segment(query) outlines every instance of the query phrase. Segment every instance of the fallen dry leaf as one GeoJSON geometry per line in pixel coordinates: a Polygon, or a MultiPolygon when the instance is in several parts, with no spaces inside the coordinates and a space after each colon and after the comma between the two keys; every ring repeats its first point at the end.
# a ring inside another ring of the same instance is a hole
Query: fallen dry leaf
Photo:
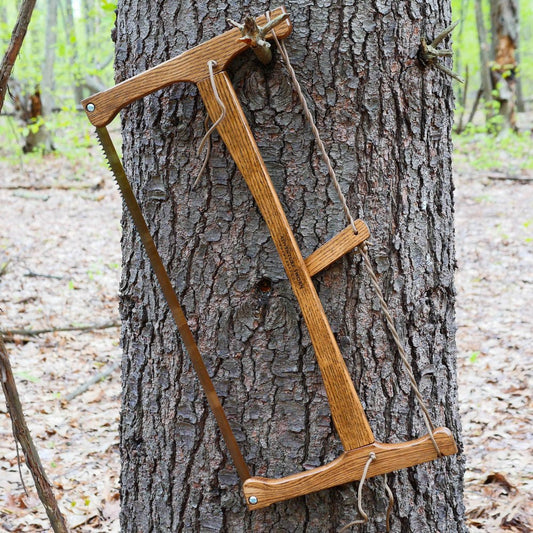
{"type": "Polygon", "coordinates": [[[511,492],[517,488],[511,484],[503,473],[495,473],[489,474],[486,478],[484,482],[485,485],[490,484],[497,484],[502,486],[507,492],[511,492]]]}

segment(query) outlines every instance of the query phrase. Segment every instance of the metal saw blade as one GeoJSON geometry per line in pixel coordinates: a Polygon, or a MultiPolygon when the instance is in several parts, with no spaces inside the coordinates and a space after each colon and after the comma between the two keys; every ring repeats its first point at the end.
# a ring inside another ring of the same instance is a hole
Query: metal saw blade
{"type": "Polygon", "coordinates": [[[208,401],[241,480],[243,482],[251,476],[249,470],[210,377],[175,291],[159,254],[139,205],[136,199],[122,164],[106,127],[96,127],[96,133],[106,159],[117,183],[123,199],[133,220],[165,298],[168,304],[179,332],[208,401]]]}

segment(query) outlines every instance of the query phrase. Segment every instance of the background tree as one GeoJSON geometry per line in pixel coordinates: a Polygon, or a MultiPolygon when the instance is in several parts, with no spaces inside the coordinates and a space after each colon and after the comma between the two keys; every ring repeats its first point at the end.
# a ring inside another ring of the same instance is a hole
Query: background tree
{"type": "Polygon", "coordinates": [[[483,95],[485,103],[485,110],[487,122],[491,120],[494,115],[493,107],[491,104],[493,100],[492,93],[493,89],[493,85],[490,67],[490,47],[484,18],[483,5],[482,0],[475,0],[475,10],[476,22],[479,44],[479,59],[481,79],[481,85],[480,90],[483,95]]]}
{"type": "MultiPolygon", "coordinates": [[[[352,210],[368,223],[372,231],[372,256],[436,422],[450,427],[459,440],[455,366],[453,202],[450,131],[453,106],[451,80],[435,69],[422,70],[416,59],[421,36],[442,30],[450,21],[449,3],[410,1],[389,5],[365,2],[324,7],[294,2],[287,6],[296,29],[287,44],[330,150],[352,210]]],[[[203,109],[194,86],[181,84],[153,94],[122,112],[125,165],[182,301],[246,457],[256,474],[278,476],[330,461],[342,451],[330,420],[327,402],[306,329],[265,225],[224,147],[215,141],[209,177],[196,190],[191,187],[201,163],[194,152],[203,134],[203,109]]],[[[124,359],[121,428],[123,530],[128,531],[273,531],[333,531],[356,517],[354,486],[340,487],[249,514],[244,508],[237,479],[186,356],[129,218],[124,216],[122,301],[124,359]]],[[[288,80],[279,61],[262,68],[250,53],[236,60],[231,68],[234,83],[305,256],[345,226],[288,80]]],[[[345,258],[316,279],[319,293],[378,440],[406,440],[425,432],[406,377],[399,363],[359,257],[345,258]]],[[[243,19],[243,4],[140,4],[125,0],[118,4],[116,52],[117,82],[147,69],[227,29],[226,17],[243,19]]],[[[452,457],[389,476],[397,499],[392,522],[394,531],[465,531],[461,499],[463,466],[460,457],[452,457]]],[[[363,500],[373,519],[366,531],[382,530],[386,505],[381,479],[370,481],[363,500]]],[[[260,1],[254,8],[258,13],[268,5],[260,1]]]]}
{"type": "Polygon", "coordinates": [[[57,30],[58,0],[47,0],[47,7],[46,28],[45,37],[45,52],[42,67],[42,75],[41,88],[43,105],[45,114],[50,114],[54,105],[54,91],[55,85],[54,66],[56,57],[57,41],[57,30]]]}
{"type": "Polygon", "coordinates": [[[72,0],[65,0],[64,5],[63,11],[62,9],[64,30],[65,31],[70,68],[71,68],[72,76],[73,92],[74,102],[80,102],[83,98],[83,77],[80,71],[79,54],[79,42],[77,36],[77,30],[74,15],[74,9],[72,0]]]}
{"type": "MultiPolygon", "coordinates": [[[[519,8],[517,0],[491,0],[488,4],[482,0],[475,0],[474,7],[478,41],[479,57],[480,89],[471,114],[471,119],[475,111],[479,98],[482,94],[485,104],[485,111],[486,121],[489,126],[494,126],[494,117],[498,116],[499,130],[516,129],[516,112],[517,99],[520,94],[520,80],[518,67],[519,15],[519,8]],[[491,30],[487,32],[487,24],[491,30]]],[[[461,4],[461,12],[466,15],[467,11],[461,4]]]]}
{"type": "MultiPolygon", "coordinates": [[[[38,147],[44,152],[54,151],[52,132],[46,125],[46,117],[50,117],[55,103],[55,95],[56,77],[54,69],[56,59],[57,39],[58,0],[47,0],[44,54],[41,70],[41,82],[31,91],[30,102],[28,128],[23,152],[31,152],[38,147]]],[[[29,99],[22,93],[19,98],[19,105],[23,110],[29,99]]]]}
{"type": "Polygon", "coordinates": [[[518,0],[491,0],[490,7],[492,34],[492,55],[493,61],[491,68],[495,99],[499,102],[501,115],[504,129],[516,127],[516,105],[517,54],[519,34],[519,19],[518,0]]]}

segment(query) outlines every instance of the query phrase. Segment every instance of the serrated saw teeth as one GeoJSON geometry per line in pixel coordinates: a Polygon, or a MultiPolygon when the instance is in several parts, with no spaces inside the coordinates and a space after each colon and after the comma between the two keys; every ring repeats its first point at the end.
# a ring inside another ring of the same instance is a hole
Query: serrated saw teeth
{"type": "MultiPolygon", "coordinates": [[[[126,196],[133,198],[133,194],[120,159],[110,137],[109,133],[105,127],[96,127],[96,135],[108,167],[111,172],[116,183],[120,194],[123,200],[126,201],[126,196]]],[[[128,206],[130,210],[136,208],[133,206],[128,206]]]]}

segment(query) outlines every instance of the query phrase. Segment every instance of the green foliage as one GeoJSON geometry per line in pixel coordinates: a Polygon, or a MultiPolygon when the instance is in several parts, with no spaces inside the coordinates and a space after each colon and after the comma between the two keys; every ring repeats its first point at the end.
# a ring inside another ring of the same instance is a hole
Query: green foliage
{"type": "Polygon", "coordinates": [[[477,351],[473,351],[475,352],[472,352],[469,358],[470,363],[475,363],[478,359],[481,354],[481,352],[477,351]]]}
{"type": "MultiPolygon", "coordinates": [[[[87,121],[82,122],[73,111],[79,104],[79,98],[87,96],[95,90],[87,88],[86,80],[97,80],[104,88],[113,84],[113,60],[114,46],[111,40],[111,32],[115,19],[116,2],[108,0],[92,3],[73,2],[74,27],[68,24],[64,2],[60,3],[56,28],[57,40],[55,50],[53,98],[55,108],[61,107],[60,113],[49,114],[45,117],[47,129],[55,133],[59,129],[63,133],[67,132],[66,137],[54,134],[54,144],[68,154],[84,146],[89,142],[85,135],[79,132],[87,130],[87,121]],[[78,92],[74,90],[76,86],[80,88],[78,92]]],[[[37,2],[26,37],[11,77],[19,83],[24,93],[32,94],[41,83],[43,76],[47,14],[47,2],[37,2]]],[[[0,120],[0,139],[1,143],[0,156],[5,148],[18,155],[21,144],[20,140],[31,131],[35,133],[43,124],[42,119],[28,125],[21,126],[3,116],[0,120]]],[[[0,11],[0,52],[3,53],[9,41],[18,13],[16,2],[6,2],[0,11]]],[[[3,112],[10,112],[10,99],[8,98],[3,112]]]]}
{"type": "Polygon", "coordinates": [[[37,119],[31,121],[31,122],[21,129],[21,134],[25,137],[30,133],[37,134],[39,130],[44,124],[44,117],[40,116],[36,118],[37,119]]]}
{"type": "Polygon", "coordinates": [[[117,6],[117,2],[113,1],[101,0],[101,9],[106,11],[110,11],[114,12],[116,10],[117,6]]]}
{"type": "MultiPolygon", "coordinates": [[[[115,18],[116,2],[104,0],[97,2],[86,13],[75,8],[80,5],[74,2],[74,27],[70,28],[66,19],[64,7],[58,9],[56,57],[54,68],[55,89],[58,99],[72,92],[72,86],[89,75],[98,76],[105,85],[110,85],[113,79],[112,62],[104,60],[113,56],[113,44],[110,37],[115,18]]],[[[38,2],[33,13],[30,25],[20,54],[15,65],[12,76],[28,88],[32,88],[39,84],[42,78],[41,68],[44,60],[46,25],[46,2],[38,2]]],[[[4,50],[9,40],[17,15],[17,7],[15,1],[4,6],[5,19],[0,23],[0,44],[4,50]]],[[[76,105],[80,102],[69,101],[67,105],[76,105]]]]}
{"type": "MultiPolygon", "coordinates": [[[[479,44],[477,34],[477,29],[473,1],[457,0],[452,0],[452,11],[454,20],[461,20],[453,34],[454,68],[463,78],[466,78],[466,70],[468,67],[468,80],[477,79],[479,75],[479,44]]],[[[454,81],[456,93],[462,91],[462,85],[454,81]]]]}
{"type": "Polygon", "coordinates": [[[528,132],[519,134],[510,132],[504,135],[495,136],[487,135],[486,128],[469,126],[463,134],[454,136],[454,158],[457,164],[467,164],[478,170],[492,170],[504,168],[509,175],[513,175],[525,170],[533,170],[533,139],[528,132]]]}

